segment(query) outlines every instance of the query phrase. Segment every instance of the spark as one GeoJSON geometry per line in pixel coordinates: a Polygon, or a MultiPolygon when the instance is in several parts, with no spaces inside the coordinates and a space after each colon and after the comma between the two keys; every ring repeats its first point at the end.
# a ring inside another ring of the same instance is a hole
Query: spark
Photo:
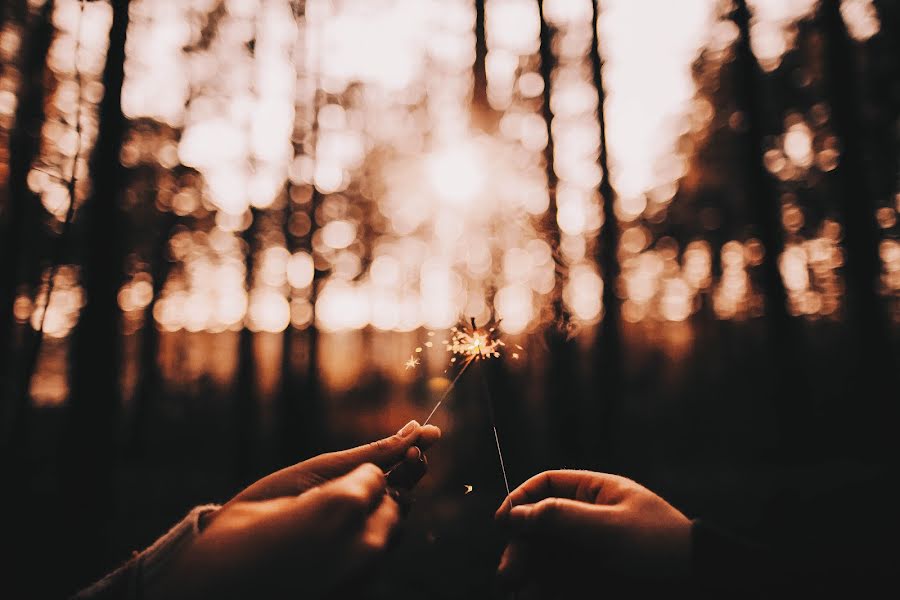
{"type": "Polygon", "coordinates": [[[466,326],[456,326],[451,329],[451,339],[445,342],[445,349],[455,355],[460,355],[469,360],[484,360],[490,358],[497,358],[501,357],[500,350],[506,344],[498,337],[496,326],[485,329],[476,328],[473,317],[471,324],[471,329],[466,326]]]}
{"type": "MultiPolygon", "coordinates": [[[[457,382],[472,362],[501,357],[501,349],[506,345],[499,337],[499,321],[482,328],[478,328],[473,317],[467,325],[463,320],[459,325],[452,327],[450,339],[443,341],[445,348],[451,355],[449,362],[451,367],[461,358],[461,367],[432,410],[423,424],[428,424],[435,413],[454,388],[457,382]]],[[[418,347],[414,350],[418,353],[422,351],[422,347],[418,347]]]]}
{"type": "Polygon", "coordinates": [[[471,485],[466,484],[464,485],[465,491],[464,495],[467,495],[473,491],[473,486],[471,485]]]}
{"type": "Polygon", "coordinates": [[[414,356],[412,356],[403,364],[407,370],[415,368],[420,364],[420,360],[414,356]]]}

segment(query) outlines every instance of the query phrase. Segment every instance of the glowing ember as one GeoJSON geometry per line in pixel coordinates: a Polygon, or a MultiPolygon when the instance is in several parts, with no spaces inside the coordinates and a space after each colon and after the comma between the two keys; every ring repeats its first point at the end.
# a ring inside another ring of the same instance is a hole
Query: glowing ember
{"type": "MultiPolygon", "coordinates": [[[[456,326],[451,329],[451,339],[445,343],[446,349],[453,354],[464,356],[466,361],[500,357],[500,350],[505,344],[497,335],[497,328],[481,329],[476,328],[473,320],[471,328],[456,326]]],[[[455,362],[452,358],[450,362],[455,362]]]]}

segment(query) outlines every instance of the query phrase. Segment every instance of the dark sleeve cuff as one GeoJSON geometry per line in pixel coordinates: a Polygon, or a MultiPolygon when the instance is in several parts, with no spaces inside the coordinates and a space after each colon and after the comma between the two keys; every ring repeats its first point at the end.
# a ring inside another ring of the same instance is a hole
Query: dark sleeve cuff
{"type": "Polygon", "coordinates": [[[742,597],[751,596],[765,586],[765,581],[775,573],[774,565],[763,547],[723,531],[701,520],[693,520],[692,535],[692,578],[695,584],[702,589],[732,592],[742,597]]]}

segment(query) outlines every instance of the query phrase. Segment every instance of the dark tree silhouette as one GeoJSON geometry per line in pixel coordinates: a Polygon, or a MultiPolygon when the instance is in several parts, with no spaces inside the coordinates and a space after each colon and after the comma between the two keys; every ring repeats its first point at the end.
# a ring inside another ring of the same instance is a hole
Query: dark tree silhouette
{"type": "MultiPolygon", "coordinates": [[[[54,30],[51,19],[54,2],[48,0],[34,20],[33,29],[26,37],[23,51],[22,76],[14,128],[10,141],[9,175],[7,193],[9,208],[6,217],[6,227],[2,238],[3,252],[0,264],[0,376],[0,393],[2,393],[0,441],[11,443],[11,435],[25,435],[22,420],[28,407],[27,397],[27,383],[23,385],[25,364],[23,346],[13,339],[14,323],[13,307],[20,283],[31,280],[31,274],[22,273],[23,256],[38,249],[32,247],[34,232],[42,230],[42,210],[39,199],[28,187],[27,179],[31,166],[40,146],[40,132],[45,116],[44,111],[46,60],[54,30]]],[[[33,341],[26,333],[26,339],[33,341]]]]}
{"type": "Polygon", "coordinates": [[[92,191],[84,206],[82,216],[85,229],[86,251],[83,267],[83,283],[86,299],[79,321],[73,334],[70,368],[71,392],[62,449],[64,511],[78,524],[73,526],[73,541],[87,546],[74,553],[69,567],[74,574],[89,575],[90,558],[102,554],[106,547],[95,529],[112,502],[112,472],[116,457],[116,419],[120,404],[119,380],[120,366],[120,316],[117,295],[123,279],[124,257],[119,199],[126,182],[126,171],[119,159],[126,123],[121,107],[121,93],[124,76],[125,42],[129,19],[129,1],[112,2],[112,21],[103,78],[104,94],[98,109],[99,127],[95,147],[89,163],[89,171],[92,175],[92,191]]]}
{"type": "Polygon", "coordinates": [[[746,178],[747,191],[746,196],[753,207],[765,253],[761,267],[772,367],[777,379],[776,387],[784,401],[778,403],[780,431],[780,445],[796,449],[803,446],[804,438],[801,434],[806,417],[802,400],[806,395],[799,380],[800,376],[796,369],[798,352],[796,346],[799,334],[797,320],[790,318],[787,309],[788,299],[777,261],[785,249],[781,220],[781,201],[774,182],[765,165],[763,158],[766,151],[766,111],[763,94],[766,84],[765,76],[751,49],[751,15],[746,0],[736,0],[732,18],[740,31],[735,47],[735,56],[733,68],[735,93],[744,123],[746,154],[740,158],[748,170],[746,178]]]}
{"type": "Polygon", "coordinates": [[[831,124],[842,145],[841,160],[832,175],[836,180],[834,187],[843,218],[845,232],[847,292],[846,302],[856,324],[860,350],[856,355],[858,378],[868,389],[857,409],[865,422],[878,428],[879,435],[859,434],[860,451],[880,455],[889,448],[896,455],[897,446],[891,433],[898,414],[896,398],[889,390],[896,390],[897,378],[892,365],[893,357],[885,302],[879,294],[881,266],[879,251],[880,238],[875,217],[877,206],[869,166],[873,152],[866,137],[867,127],[866,118],[859,113],[867,104],[861,93],[863,82],[857,69],[859,50],[848,33],[837,2],[823,2],[820,8],[825,44],[826,83],[832,112],[831,124]]]}
{"type": "Polygon", "coordinates": [[[616,292],[616,287],[620,272],[618,257],[619,238],[618,221],[615,214],[616,197],[609,174],[605,111],[605,95],[601,41],[599,37],[600,9],[599,0],[593,0],[591,59],[593,81],[598,94],[598,104],[597,113],[600,130],[599,162],[602,174],[599,192],[603,202],[604,221],[597,247],[597,262],[601,268],[604,281],[603,296],[603,319],[598,329],[597,350],[599,357],[599,381],[596,389],[602,390],[595,404],[599,409],[596,425],[600,432],[595,438],[593,454],[599,457],[598,467],[610,468],[613,460],[611,444],[613,429],[612,424],[621,401],[621,381],[623,368],[621,335],[621,302],[616,292]]]}

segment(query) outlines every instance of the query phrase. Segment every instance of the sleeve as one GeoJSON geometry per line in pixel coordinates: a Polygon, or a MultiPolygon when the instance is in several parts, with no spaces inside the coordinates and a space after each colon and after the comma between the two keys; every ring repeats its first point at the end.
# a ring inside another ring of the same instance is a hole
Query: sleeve
{"type": "Polygon", "coordinates": [[[702,520],[693,520],[692,533],[692,580],[695,587],[699,590],[717,594],[726,592],[732,597],[755,597],[764,592],[768,582],[780,571],[780,567],[766,548],[723,531],[702,520]]]}
{"type": "Polygon", "coordinates": [[[165,572],[170,562],[180,549],[188,543],[200,533],[200,519],[202,515],[218,509],[219,505],[210,505],[197,506],[184,518],[143,552],[137,553],[126,563],[94,584],[74,596],[71,600],[156,600],[154,593],[158,582],[165,572]]]}

